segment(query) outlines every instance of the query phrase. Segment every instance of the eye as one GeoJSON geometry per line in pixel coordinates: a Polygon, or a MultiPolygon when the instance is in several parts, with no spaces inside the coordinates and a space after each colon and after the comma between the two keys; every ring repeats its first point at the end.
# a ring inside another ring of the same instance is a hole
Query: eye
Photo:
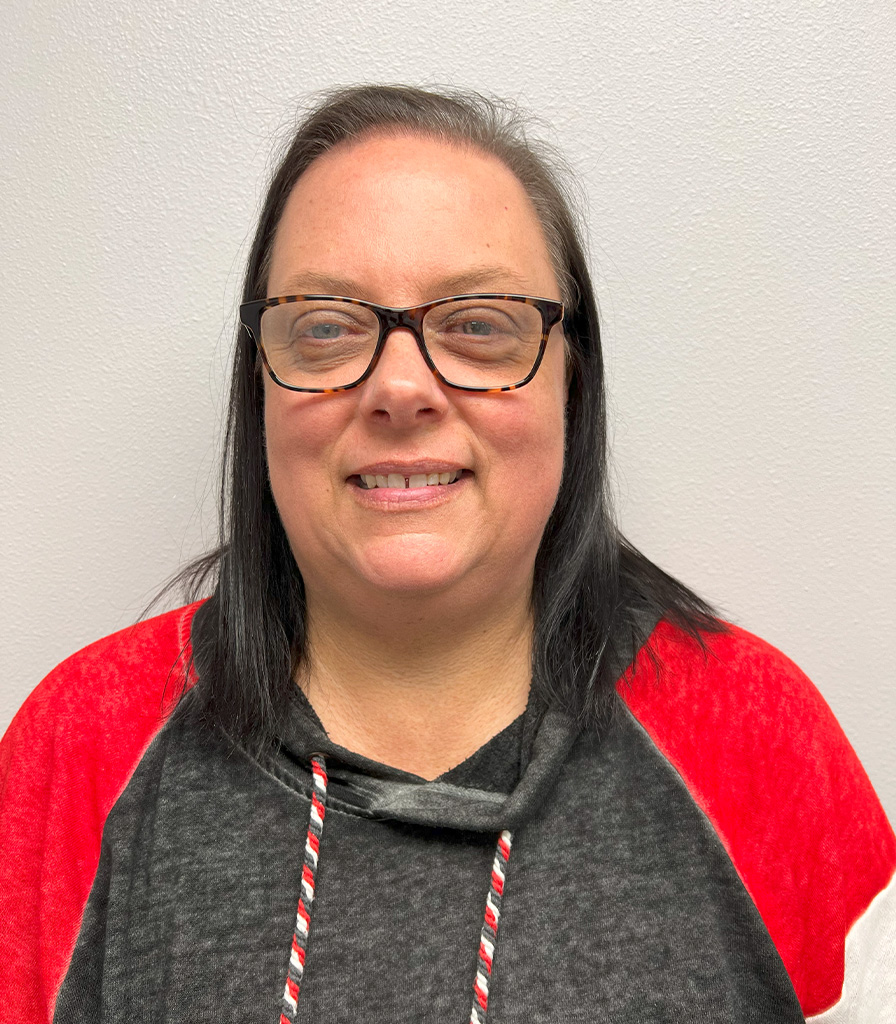
{"type": "Polygon", "coordinates": [[[461,331],[465,334],[477,336],[488,336],[492,334],[495,329],[493,325],[483,320],[466,320],[461,325],[461,331]]]}
{"type": "Polygon", "coordinates": [[[478,338],[490,338],[517,330],[514,318],[509,314],[517,311],[503,309],[495,302],[491,306],[479,301],[473,306],[456,305],[452,304],[434,308],[428,319],[428,324],[431,329],[441,334],[450,334],[478,338]]]}
{"type": "Polygon", "coordinates": [[[308,334],[313,338],[317,340],[333,340],[339,338],[344,327],[336,323],[328,322],[314,324],[308,330],[308,334]]]}

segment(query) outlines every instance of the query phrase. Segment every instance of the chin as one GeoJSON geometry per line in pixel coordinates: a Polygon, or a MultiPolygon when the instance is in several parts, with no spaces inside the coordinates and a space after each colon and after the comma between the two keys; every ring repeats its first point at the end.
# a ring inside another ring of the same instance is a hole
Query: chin
{"type": "Polygon", "coordinates": [[[466,569],[472,567],[474,560],[445,538],[428,534],[404,535],[378,539],[367,544],[362,551],[356,553],[355,570],[373,586],[394,593],[434,593],[445,589],[466,574],[466,569]]]}

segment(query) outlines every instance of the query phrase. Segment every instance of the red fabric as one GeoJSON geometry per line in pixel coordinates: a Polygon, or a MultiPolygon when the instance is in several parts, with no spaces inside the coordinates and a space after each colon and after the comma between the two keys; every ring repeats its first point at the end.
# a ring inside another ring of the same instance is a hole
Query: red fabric
{"type": "Polygon", "coordinates": [[[194,605],[138,624],[89,646],[57,667],[30,695],[0,742],[0,984],[4,1020],[25,1024],[49,1024],[56,995],[69,962],[99,859],[102,830],[107,816],[182,687],[184,657],[194,605]]]}
{"type": "Polygon", "coordinates": [[[742,630],[708,638],[710,652],[705,658],[694,642],[666,623],[659,624],[650,642],[662,665],[659,674],[644,649],[618,690],[632,712],[677,771],[717,832],[759,910],[790,975],[806,1017],[821,1012],[836,1003],[843,987],[845,934],[892,877],[896,863],[896,839],[864,770],[826,703],[807,677],[778,650],[742,630]]]}
{"type": "MultiPolygon", "coordinates": [[[[891,877],[896,866],[896,840],[862,768],[824,701],[804,675],[775,649],[740,630],[709,639],[711,653],[705,658],[695,643],[667,624],[660,624],[650,641],[663,666],[659,675],[643,650],[619,693],[679,774],[719,835],[758,908],[787,967],[807,1017],[833,1005],[841,994],[845,934],[891,877]]],[[[68,965],[97,865],[104,821],[179,691],[194,605],[143,623],[102,640],[64,662],[31,694],[0,744],[0,983],[5,1019],[24,1024],[49,1024],[56,992],[68,965]]]]}

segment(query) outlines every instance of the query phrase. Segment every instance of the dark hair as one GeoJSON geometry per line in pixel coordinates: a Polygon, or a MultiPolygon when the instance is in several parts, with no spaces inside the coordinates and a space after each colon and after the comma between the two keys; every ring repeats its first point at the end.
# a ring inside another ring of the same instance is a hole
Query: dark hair
{"type": "MultiPolygon", "coordinates": [[[[565,164],[548,146],[527,138],[528,119],[513,106],[469,92],[423,90],[398,86],[358,86],[327,93],[298,125],[269,187],[249,257],[243,290],[244,302],[265,296],[272,241],[286,202],[296,182],[315,159],[341,143],[380,133],[430,136],[495,155],[518,177],[538,213],[568,312],[565,324],[571,374],[567,412],[567,446],[560,492],[537,553],[532,599],[534,616],[533,685],[536,697],[595,726],[607,711],[617,675],[632,659],[648,627],[664,615],[699,640],[701,631],[720,629],[707,604],[644,557],[620,535],[614,520],[608,486],[605,395],[598,315],[565,164]]],[[[237,335],[222,474],[220,547],[188,568],[179,578],[199,588],[216,576],[213,596],[199,609],[193,624],[193,662],[199,681],[183,704],[184,712],[218,724],[252,744],[273,736],[306,646],[304,584],[292,554],[269,485],[263,433],[263,388],[254,342],[242,326],[237,335]]]]}

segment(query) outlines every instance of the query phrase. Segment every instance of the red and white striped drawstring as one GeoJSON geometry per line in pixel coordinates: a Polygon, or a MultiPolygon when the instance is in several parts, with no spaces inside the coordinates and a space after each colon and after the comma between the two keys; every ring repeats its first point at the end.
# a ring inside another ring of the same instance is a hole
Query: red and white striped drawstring
{"type": "Polygon", "coordinates": [[[303,975],[310,924],[310,914],[314,897],[316,868],[318,863],[321,836],[326,812],[327,777],[323,756],[316,756],[311,759],[313,783],[309,821],[306,838],[301,887],[289,964],[281,1008],[280,1024],[295,1024],[297,1004],[303,975]]]}
{"type": "Polygon", "coordinates": [[[490,888],[487,898],[483,926],[481,931],[477,971],[473,986],[474,999],[470,1017],[470,1024],[486,1024],[490,983],[507,866],[512,846],[512,833],[505,829],[499,837],[492,868],[490,888]]]}
{"type": "MultiPolygon", "coordinates": [[[[327,777],[323,755],[317,755],[311,759],[313,785],[309,823],[306,840],[301,891],[279,1024],[295,1024],[298,1000],[304,968],[310,924],[310,915],[315,889],[315,875],[319,857],[320,842],[326,810],[327,777]]],[[[507,867],[512,845],[512,833],[505,829],[499,837],[492,869],[490,885],[480,939],[477,970],[473,985],[473,1002],[469,1024],[486,1024],[490,982],[507,867]]]]}

